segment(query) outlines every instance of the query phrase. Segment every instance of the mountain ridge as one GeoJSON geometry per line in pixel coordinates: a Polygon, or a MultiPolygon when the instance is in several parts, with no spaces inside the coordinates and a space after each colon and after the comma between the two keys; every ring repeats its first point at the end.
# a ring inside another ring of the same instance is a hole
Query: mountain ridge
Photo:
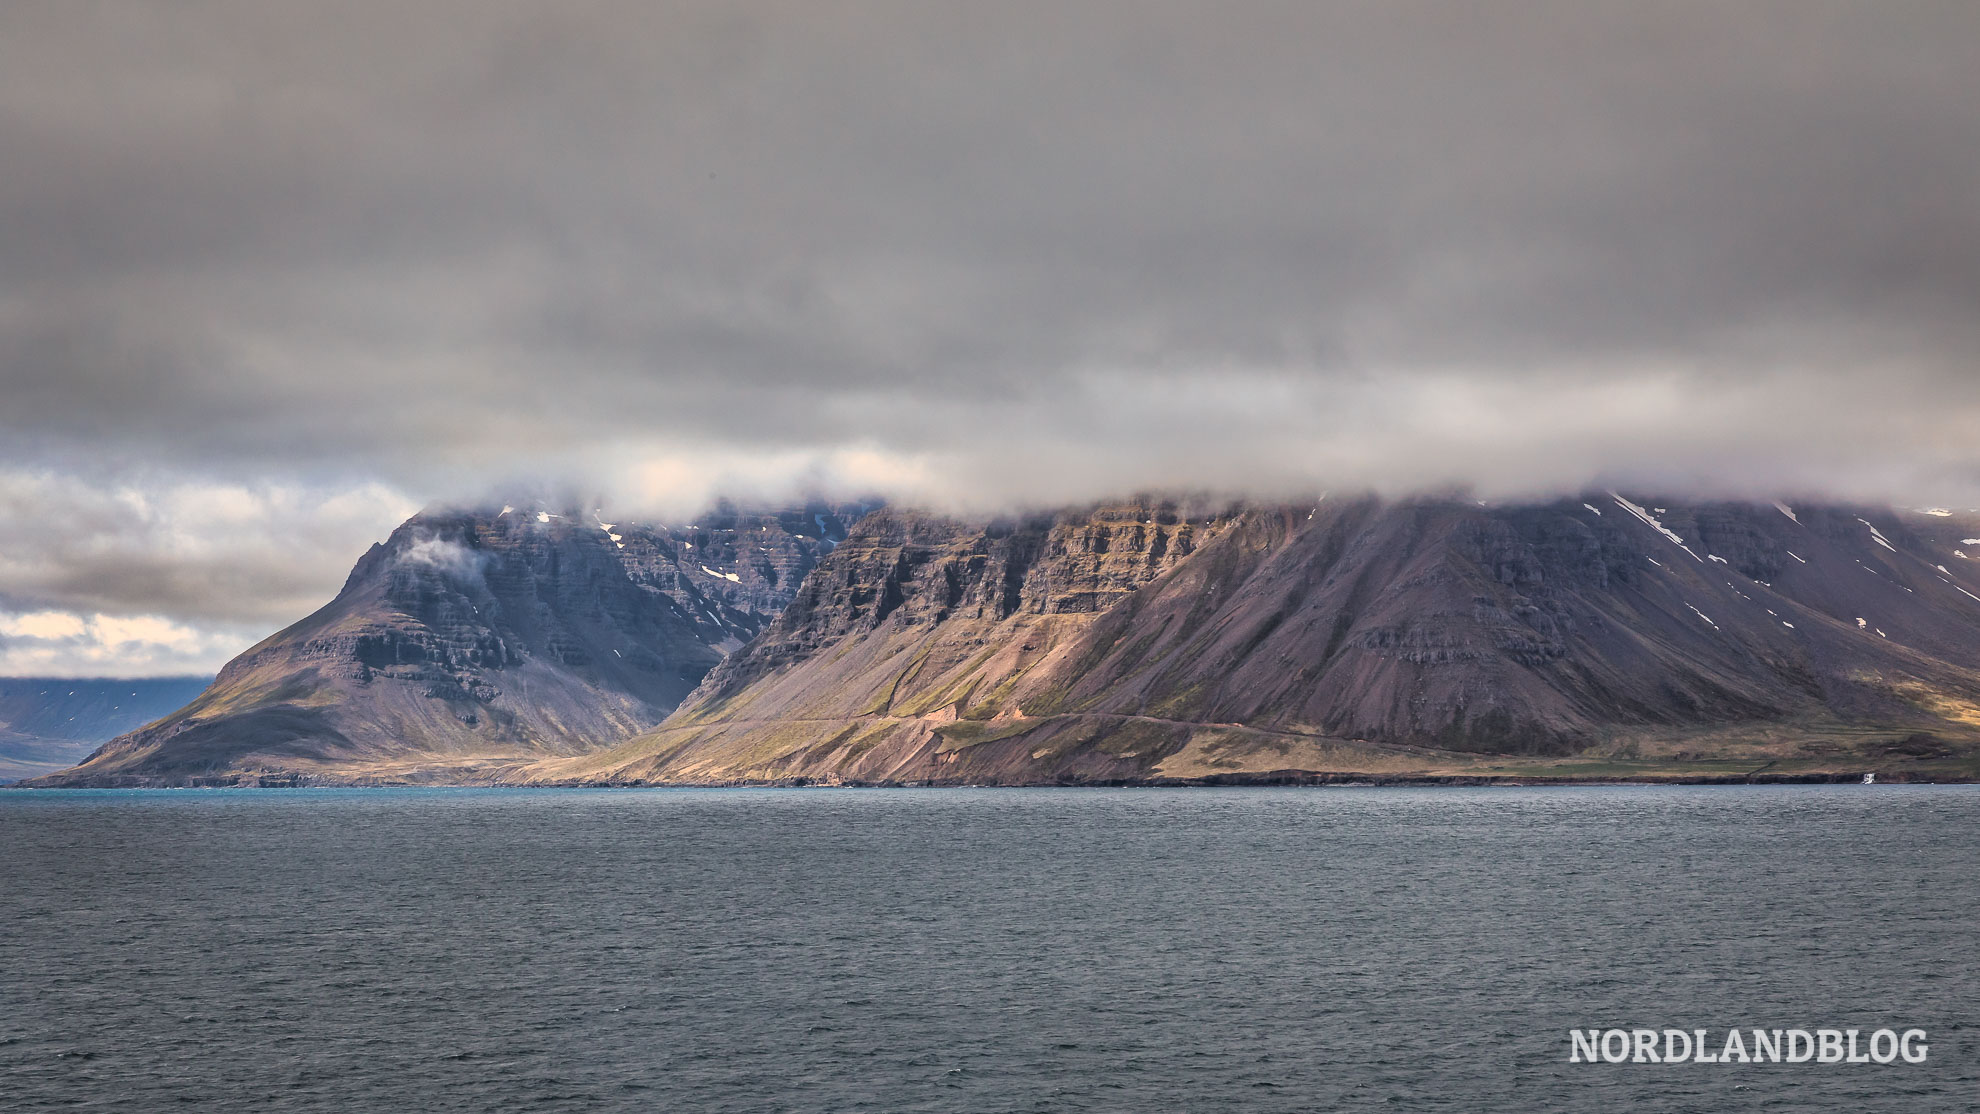
{"type": "Polygon", "coordinates": [[[1150,565],[1166,506],[1144,504],[1062,515],[1042,531],[1047,578],[1121,545],[1144,575],[1099,609],[1077,588],[986,619],[971,560],[995,576],[1020,566],[991,532],[920,539],[882,512],[862,523],[821,577],[857,560],[876,595],[896,598],[885,616],[809,587],[757,642],[723,663],[660,728],[599,754],[538,764],[529,777],[582,783],[846,781],[955,784],[1181,780],[1278,775],[1421,777],[1662,776],[1681,753],[1717,752],[1744,765],[1689,771],[1699,777],[1774,770],[1837,777],[1911,757],[1939,762],[1931,776],[1968,777],[1980,714],[1980,676],[1970,666],[1980,625],[1980,578],[1962,569],[1952,516],[1911,518],[1880,509],[1731,503],[1683,504],[1606,493],[1546,504],[1490,508],[1459,499],[1339,499],[1278,507],[1236,506],[1197,521],[1188,556],[1150,565]],[[960,598],[976,602],[960,628],[946,612],[960,598]],[[1888,762],[1863,747],[1919,750],[1888,762]],[[1826,754],[1791,753],[1795,733],[1826,754]],[[1653,760],[1633,767],[1626,753],[1648,747],[1653,760]]]}
{"type": "Polygon", "coordinates": [[[568,509],[420,515],[360,559],[338,601],[244,654],[189,708],[35,784],[1078,784],[1296,781],[1693,780],[1980,777],[1980,542],[1980,516],[1821,504],[1669,500],[1636,493],[1596,492],[1542,503],[1490,505],[1451,496],[1337,496],[1280,504],[1147,497],[983,520],[858,504],[827,522],[810,508],[770,514],[725,510],[687,528],[616,525],[568,509]]]}

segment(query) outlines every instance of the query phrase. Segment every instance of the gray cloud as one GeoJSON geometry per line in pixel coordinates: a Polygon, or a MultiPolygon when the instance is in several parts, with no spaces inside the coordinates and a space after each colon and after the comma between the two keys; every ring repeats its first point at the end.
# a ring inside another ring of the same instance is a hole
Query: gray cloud
{"type": "Polygon", "coordinates": [[[25,3],[0,11],[0,384],[0,468],[107,492],[253,484],[372,494],[321,561],[294,562],[306,538],[214,565],[162,558],[106,512],[84,528],[118,568],[102,568],[53,527],[22,525],[0,577],[0,601],[248,623],[333,589],[352,550],[403,504],[543,483],[577,486],[628,506],[680,510],[712,492],[842,486],[976,508],[1174,486],[1257,490],[1467,483],[1495,495],[1614,481],[1972,503],[1980,492],[1980,206],[1980,10],[1969,3],[1036,3],[256,3],[25,3]]]}
{"type": "Polygon", "coordinates": [[[224,484],[141,475],[110,485],[75,476],[0,468],[0,674],[163,675],[210,671],[243,648],[325,603],[369,542],[416,508],[403,494],[375,483],[344,490],[268,483],[224,484]]]}

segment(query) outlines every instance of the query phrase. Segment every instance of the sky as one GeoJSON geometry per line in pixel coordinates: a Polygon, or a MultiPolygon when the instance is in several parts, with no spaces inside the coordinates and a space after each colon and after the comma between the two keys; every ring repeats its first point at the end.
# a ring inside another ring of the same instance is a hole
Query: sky
{"type": "Polygon", "coordinates": [[[1458,486],[1498,499],[1599,486],[1980,505],[1980,4],[1956,2],[1520,2],[780,2],[16,0],[0,14],[0,674],[136,675],[201,672],[329,599],[362,549],[422,505],[576,491],[629,515],[684,516],[716,494],[866,493],[967,514],[1173,488],[1275,496],[1343,486],[1397,492],[1458,486]]]}

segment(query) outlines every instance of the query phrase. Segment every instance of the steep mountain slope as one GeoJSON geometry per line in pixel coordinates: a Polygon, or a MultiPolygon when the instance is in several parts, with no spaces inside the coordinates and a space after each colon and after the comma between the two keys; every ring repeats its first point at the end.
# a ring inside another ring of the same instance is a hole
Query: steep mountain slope
{"type": "Polygon", "coordinates": [[[364,555],[333,602],[229,662],[209,689],[172,716],[107,744],[74,769],[35,780],[37,784],[92,785],[377,780],[478,781],[509,765],[551,754],[573,754],[656,725],[719,661],[777,614],[821,554],[829,551],[861,508],[820,507],[757,515],[725,507],[682,528],[613,522],[568,510],[431,511],[414,517],[364,555]]]}
{"type": "Polygon", "coordinates": [[[1487,507],[1455,500],[1329,500],[1297,507],[1234,507],[1213,515],[1145,503],[985,527],[886,511],[865,519],[757,641],[721,665],[662,727],[601,754],[536,764],[523,776],[533,780],[709,782],[794,779],[971,783],[1315,776],[1827,774],[1902,766],[1917,776],[1972,776],[1980,708],[1980,571],[1963,555],[1961,518],[1846,508],[1674,503],[1605,493],[1545,506],[1487,507]]]}
{"type": "Polygon", "coordinates": [[[0,678],[0,782],[51,772],[73,765],[106,740],[132,730],[174,711],[207,687],[212,678],[199,677],[131,679],[73,678],[0,678]]]}

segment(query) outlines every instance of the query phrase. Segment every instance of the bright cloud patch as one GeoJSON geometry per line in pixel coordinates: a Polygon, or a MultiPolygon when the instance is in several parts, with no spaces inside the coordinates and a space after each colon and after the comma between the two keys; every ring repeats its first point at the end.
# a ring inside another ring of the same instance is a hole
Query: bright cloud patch
{"type": "Polygon", "coordinates": [[[220,483],[153,478],[151,482],[93,482],[83,477],[0,467],[0,675],[43,673],[136,676],[210,671],[241,649],[321,606],[333,596],[357,557],[417,508],[405,495],[380,483],[328,488],[294,483],[220,483]]]}
{"type": "Polygon", "coordinates": [[[0,634],[40,640],[57,640],[81,637],[87,633],[88,625],[79,617],[65,612],[41,611],[15,616],[0,616],[0,634]]]}
{"type": "Polygon", "coordinates": [[[22,613],[0,612],[0,675],[146,676],[212,672],[259,637],[256,632],[238,629],[204,629],[155,616],[121,616],[42,610],[22,613]]]}

